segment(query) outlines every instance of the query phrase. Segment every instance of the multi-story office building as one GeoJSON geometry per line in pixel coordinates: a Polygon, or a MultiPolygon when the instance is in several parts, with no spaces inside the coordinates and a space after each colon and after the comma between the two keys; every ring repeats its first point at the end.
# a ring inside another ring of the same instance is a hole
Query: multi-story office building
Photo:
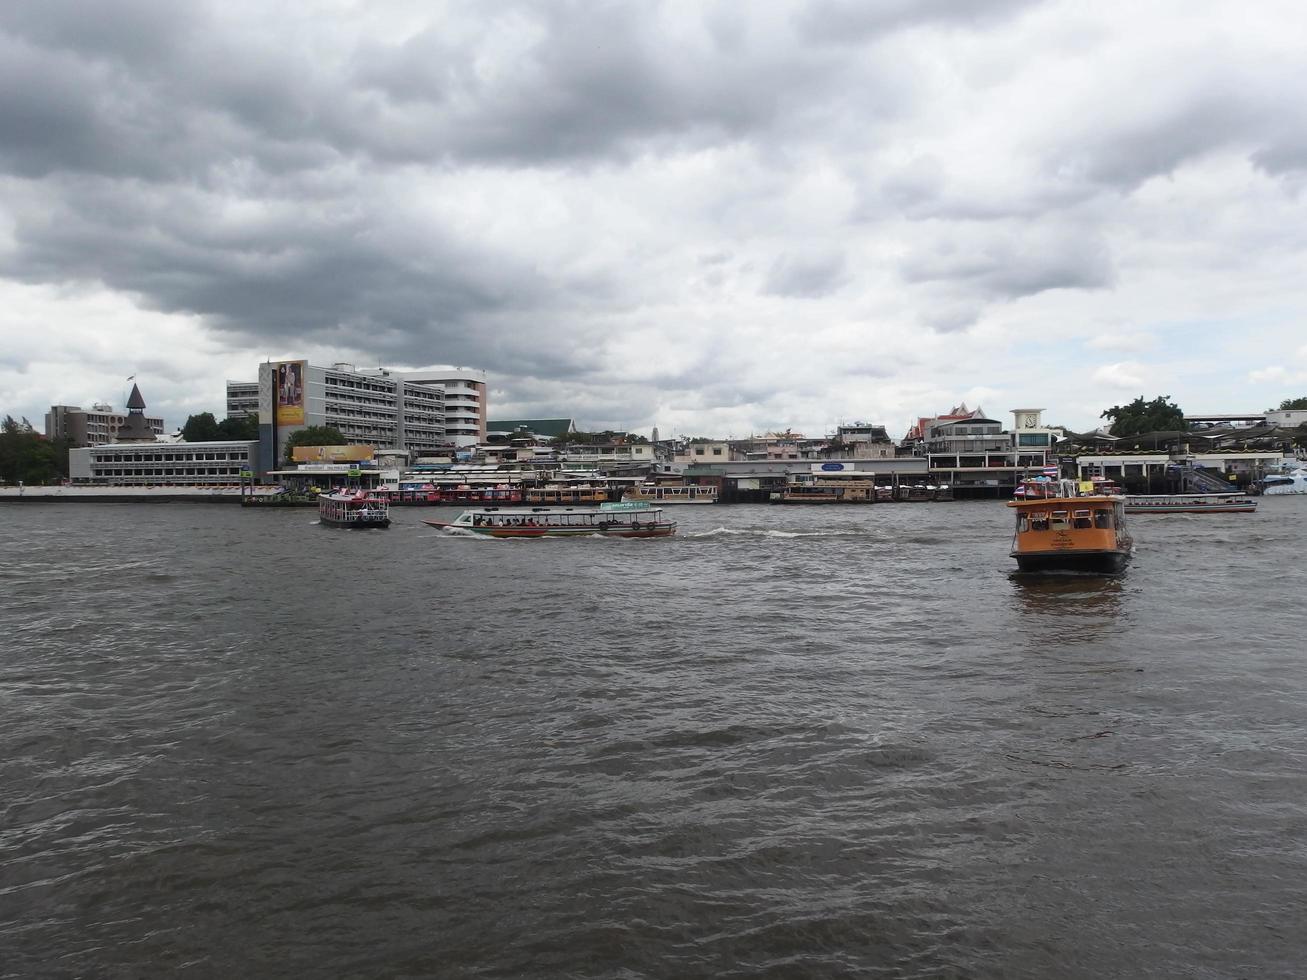
{"type": "MultiPolygon", "coordinates": [[[[96,404],[88,411],[76,406],[53,405],[45,417],[45,432],[48,439],[68,439],[73,447],[96,446],[111,443],[128,420],[128,413],[114,411],[108,404],[96,404]]],[[[145,425],[156,435],[164,435],[164,420],[160,418],[144,417],[145,425]]]]}
{"type": "Polygon", "coordinates": [[[339,430],[349,443],[365,444],[382,449],[402,449],[418,454],[431,454],[449,447],[445,429],[444,394],[442,387],[414,382],[397,373],[382,369],[363,372],[344,362],[325,367],[298,360],[266,363],[259,365],[259,472],[264,473],[277,468],[285,451],[285,440],[294,432],[310,426],[330,426],[339,430]]]}
{"type": "Polygon", "coordinates": [[[259,406],[259,387],[258,382],[243,382],[227,380],[226,385],[226,413],[229,418],[236,418],[257,415],[259,406]]]}

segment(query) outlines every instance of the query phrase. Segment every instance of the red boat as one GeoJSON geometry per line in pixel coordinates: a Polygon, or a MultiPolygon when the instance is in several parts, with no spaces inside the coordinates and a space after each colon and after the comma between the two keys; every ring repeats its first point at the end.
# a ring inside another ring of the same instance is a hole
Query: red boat
{"type": "Polygon", "coordinates": [[[398,506],[483,505],[510,505],[523,503],[523,491],[518,487],[438,487],[430,485],[424,487],[380,490],[375,492],[385,495],[392,505],[398,506]]]}

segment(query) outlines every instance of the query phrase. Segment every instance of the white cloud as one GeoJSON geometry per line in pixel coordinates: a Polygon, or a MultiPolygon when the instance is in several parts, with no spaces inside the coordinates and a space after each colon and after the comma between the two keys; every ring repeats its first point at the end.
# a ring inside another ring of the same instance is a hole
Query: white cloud
{"type": "Polygon", "coordinates": [[[1146,373],[1144,366],[1134,361],[1127,361],[1103,365],[1094,370],[1091,378],[1096,385],[1121,390],[1143,390],[1146,373]]]}
{"type": "Polygon", "coordinates": [[[1156,340],[1149,334],[1142,332],[1130,332],[1120,331],[1097,333],[1090,336],[1085,345],[1094,350],[1115,351],[1131,353],[1138,353],[1155,348],[1156,340]]]}

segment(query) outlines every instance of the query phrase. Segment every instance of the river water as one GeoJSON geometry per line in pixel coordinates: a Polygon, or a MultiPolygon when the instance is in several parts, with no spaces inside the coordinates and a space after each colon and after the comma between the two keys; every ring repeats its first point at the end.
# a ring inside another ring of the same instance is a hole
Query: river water
{"type": "Polygon", "coordinates": [[[0,523],[0,976],[875,977],[1302,977],[1307,950],[1307,499],[1264,498],[1257,514],[1136,517],[1137,556],[1122,579],[1018,579],[1009,574],[1010,512],[997,503],[814,507],[678,507],[675,540],[486,541],[449,538],[419,523],[434,511],[397,508],[391,530],[355,532],[316,527],[312,511],[249,512],[209,505],[7,505],[0,523]]]}

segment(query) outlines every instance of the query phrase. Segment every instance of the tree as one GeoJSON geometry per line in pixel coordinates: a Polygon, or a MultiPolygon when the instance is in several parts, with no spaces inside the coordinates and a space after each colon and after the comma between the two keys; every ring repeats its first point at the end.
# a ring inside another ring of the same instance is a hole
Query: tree
{"type": "Polygon", "coordinates": [[[1141,395],[1127,406],[1115,406],[1103,412],[1100,417],[1113,420],[1109,430],[1113,436],[1127,436],[1159,431],[1183,430],[1187,428],[1182,409],[1172,402],[1169,395],[1162,395],[1150,401],[1145,401],[1141,395]]]}
{"type": "Polygon", "coordinates": [[[0,481],[16,483],[39,484],[57,481],[68,474],[68,442],[62,439],[50,440],[35,432],[26,417],[20,421],[6,415],[0,426],[0,481]]]}
{"type": "Polygon", "coordinates": [[[1307,410],[1307,397],[1298,397],[1300,398],[1286,399],[1279,404],[1279,410],[1283,411],[1292,410],[1307,410]]]}
{"type": "Polygon", "coordinates": [[[259,439],[258,430],[258,416],[253,414],[242,416],[228,417],[217,424],[219,438],[233,440],[255,440],[259,439]]]}
{"type": "Polygon", "coordinates": [[[289,461],[292,457],[292,450],[298,446],[331,446],[346,445],[348,441],[344,435],[336,428],[329,426],[311,426],[293,433],[285,440],[285,458],[289,461]]]}
{"type": "Polygon", "coordinates": [[[613,430],[603,430],[594,432],[579,431],[565,434],[555,437],[549,441],[555,446],[591,444],[646,444],[650,441],[646,436],[613,430]]]}
{"type": "Polygon", "coordinates": [[[217,420],[210,411],[197,414],[190,415],[182,429],[182,437],[185,442],[204,442],[217,441],[222,438],[217,420]]]}

